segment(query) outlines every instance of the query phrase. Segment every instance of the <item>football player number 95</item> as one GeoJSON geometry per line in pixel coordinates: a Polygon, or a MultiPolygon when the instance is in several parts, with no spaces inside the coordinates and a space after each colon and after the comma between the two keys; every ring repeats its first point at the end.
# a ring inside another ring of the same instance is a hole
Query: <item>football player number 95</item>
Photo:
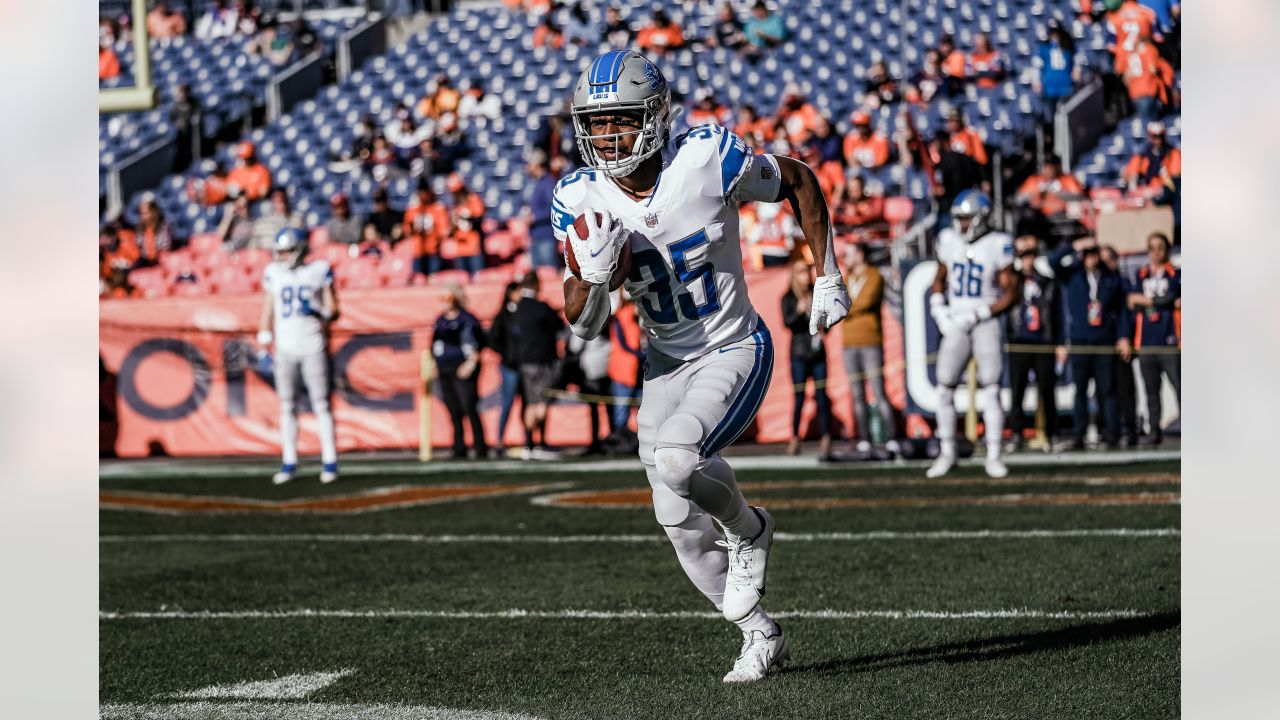
{"type": "Polygon", "coordinates": [[[654,249],[646,249],[633,254],[629,280],[638,284],[646,282],[641,268],[646,268],[651,279],[645,294],[640,300],[640,304],[648,316],[657,324],[673,324],[680,320],[677,310],[687,320],[701,319],[720,310],[714,279],[714,266],[708,261],[691,268],[687,267],[686,254],[710,241],[705,229],[668,246],[676,273],[679,287],[701,278],[707,301],[699,305],[689,290],[682,290],[673,296],[670,275],[660,253],[654,249]]]}

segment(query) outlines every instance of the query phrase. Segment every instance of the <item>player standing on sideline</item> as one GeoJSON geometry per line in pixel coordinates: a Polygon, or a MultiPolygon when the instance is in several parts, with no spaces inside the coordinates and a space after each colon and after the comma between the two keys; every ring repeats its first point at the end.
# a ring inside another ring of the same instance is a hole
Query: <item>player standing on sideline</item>
{"type": "Polygon", "coordinates": [[[670,91],[661,71],[638,52],[614,51],[598,56],[578,80],[573,97],[573,116],[579,149],[590,166],[564,177],[554,191],[553,230],[577,262],[580,277],[567,270],[564,285],[566,315],[575,334],[590,339],[600,333],[610,314],[609,285],[623,246],[630,244],[631,263],[623,285],[636,302],[640,323],[650,340],[638,420],[639,453],[651,486],[656,516],[674,546],[681,565],[695,586],[744,633],[743,649],[724,682],[755,682],[783,663],[790,651],[780,628],[759,606],[775,523],[766,511],[748,506],[721,452],[753,421],[770,382],[774,356],[769,331],[750,303],[742,268],[737,203],[789,201],[821,269],[813,291],[810,332],[814,334],[839,322],[848,312],[849,298],[834,256],[827,204],[814,174],[806,164],[784,157],[753,155],[738,136],[716,124],[699,125],[670,144],[670,91]],[[584,238],[575,223],[588,227],[584,238]],[[723,539],[711,519],[723,526],[723,539]]]}
{"type": "Polygon", "coordinates": [[[275,342],[275,386],[280,403],[283,466],[273,477],[274,484],[283,484],[293,479],[297,471],[297,424],[295,400],[299,375],[305,383],[312,409],[316,416],[321,444],[322,468],[319,481],[329,484],[338,478],[334,420],[329,405],[330,380],[327,347],[327,327],[339,314],[332,269],[326,260],[306,261],[307,241],[305,230],[287,226],[274,237],[275,261],[266,267],[262,284],[265,292],[258,342],[265,347],[275,342]]]}
{"type": "Polygon", "coordinates": [[[970,356],[976,361],[987,448],[984,470],[993,478],[1005,477],[1008,472],[1000,457],[1004,416],[999,393],[1004,355],[1000,321],[993,319],[1019,302],[1020,287],[1013,270],[1013,238],[1007,234],[987,230],[992,203],[985,193],[970,189],[959,194],[951,208],[953,224],[939,233],[936,251],[938,268],[929,300],[930,311],[942,335],[937,355],[937,432],[942,450],[927,472],[928,478],[938,478],[950,471],[956,462],[956,416],[954,394],[970,356]]]}

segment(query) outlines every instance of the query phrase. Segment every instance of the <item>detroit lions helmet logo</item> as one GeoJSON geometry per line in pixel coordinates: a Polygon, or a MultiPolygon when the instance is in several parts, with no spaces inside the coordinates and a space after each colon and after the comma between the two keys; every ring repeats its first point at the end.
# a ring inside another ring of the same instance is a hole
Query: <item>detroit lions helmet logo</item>
{"type": "Polygon", "coordinates": [[[643,73],[645,78],[649,81],[649,88],[652,90],[657,90],[667,84],[667,83],[660,70],[651,62],[646,62],[643,73]]]}

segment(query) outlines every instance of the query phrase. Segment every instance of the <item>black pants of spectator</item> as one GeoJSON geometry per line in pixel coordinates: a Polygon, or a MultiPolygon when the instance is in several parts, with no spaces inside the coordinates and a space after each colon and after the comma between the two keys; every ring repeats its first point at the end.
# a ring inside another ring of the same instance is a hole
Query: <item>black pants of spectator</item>
{"type": "Polygon", "coordinates": [[[1055,359],[1052,346],[1046,344],[1044,352],[1009,352],[1008,363],[1012,395],[1011,410],[1009,418],[1009,426],[1015,438],[1020,438],[1024,430],[1028,425],[1022,402],[1029,383],[1029,374],[1034,370],[1039,407],[1043,410],[1045,436],[1051,440],[1057,435],[1057,411],[1055,393],[1055,359]]]}
{"type": "Polygon", "coordinates": [[[458,377],[456,368],[448,369],[440,368],[438,377],[442,398],[450,415],[454,432],[453,448],[454,456],[464,457],[467,450],[464,431],[464,420],[469,420],[473,437],[472,445],[481,456],[488,451],[484,431],[478,409],[478,369],[468,378],[458,377]]]}
{"type": "Polygon", "coordinates": [[[812,378],[815,383],[815,392],[817,407],[817,421],[820,437],[830,436],[830,422],[831,410],[829,398],[825,389],[825,381],[827,377],[827,366],[825,353],[809,359],[792,358],[791,363],[792,381],[795,386],[795,396],[793,414],[793,437],[799,437],[803,406],[806,398],[807,379],[812,378]]]}
{"type": "MultiPolygon", "coordinates": [[[[591,435],[591,446],[596,448],[602,439],[600,431],[600,414],[604,414],[610,433],[614,430],[612,406],[600,401],[586,401],[590,413],[591,435]]],[[[602,378],[591,380],[583,380],[580,386],[583,394],[596,396],[604,398],[612,396],[612,389],[610,379],[606,376],[602,378]]]]}
{"type": "Polygon", "coordinates": [[[1180,354],[1154,354],[1140,356],[1139,365],[1145,391],[1150,434],[1161,435],[1160,420],[1162,413],[1162,404],[1160,395],[1162,374],[1167,377],[1175,392],[1181,410],[1180,354]]]}
{"type": "Polygon", "coordinates": [[[1074,405],[1074,437],[1083,442],[1089,420],[1088,383],[1092,378],[1096,386],[1096,393],[1101,414],[1101,434],[1105,442],[1112,445],[1118,441],[1118,421],[1116,385],[1115,380],[1116,359],[1114,355],[1094,354],[1071,354],[1070,359],[1070,366],[1076,390],[1074,405]]]}
{"type": "Polygon", "coordinates": [[[1133,360],[1125,361],[1114,355],[1116,375],[1117,415],[1119,423],[1119,434],[1131,443],[1136,442],[1138,429],[1136,385],[1133,360]]]}

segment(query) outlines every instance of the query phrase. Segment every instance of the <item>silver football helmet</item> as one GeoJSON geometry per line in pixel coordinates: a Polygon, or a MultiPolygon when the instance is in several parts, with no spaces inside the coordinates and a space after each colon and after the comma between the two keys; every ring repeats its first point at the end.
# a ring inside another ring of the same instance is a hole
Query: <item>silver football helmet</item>
{"type": "Polygon", "coordinates": [[[951,209],[951,213],[953,220],[953,227],[965,242],[972,242],[984,236],[989,228],[990,216],[993,210],[993,204],[989,197],[981,190],[969,189],[959,193],[953,203],[951,209]],[[962,222],[967,219],[967,223],[962,222]]]}
{"type": "Polygon", "coordinates": [[[661,150],[668,140],[670,129],[670,91],[667,81],[658,67],[636,51],[609,51],[597,57],[580,77],[574,91],[572,112],[577,143],[584,160],[593,167],[613,177],[627,176],[646,159],[661,150]],[[640,115],[641,127],[639,131],[592,136],[589,124],[590,116],[601,112],[625,114],[635,113],[640,115]],[[624,158],[605,159],[591,142],[603,139],[614,142],[627,135],[637,135],[630,154],[624,158]]]}
{"type": "Polygon", "coordinates": [[[279,230],[273,240],[273,254],[276,259],[283,261],[295,267],[301,264],[308,250],[308,240],[306,232],[300,228],[288,226],[279,230]]]}

